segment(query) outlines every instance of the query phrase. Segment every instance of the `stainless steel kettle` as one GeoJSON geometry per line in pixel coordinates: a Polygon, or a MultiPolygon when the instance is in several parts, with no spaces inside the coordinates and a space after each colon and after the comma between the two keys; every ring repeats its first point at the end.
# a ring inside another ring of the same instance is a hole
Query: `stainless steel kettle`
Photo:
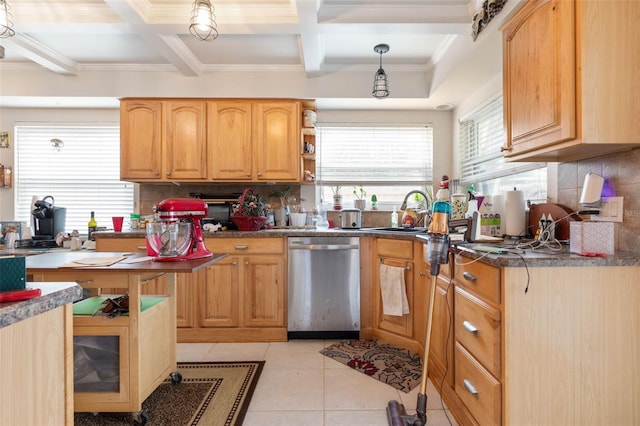
{"type": "Polygon", "coordinates": [[[361,210],[353,208],[355,209],[342,209],[339,214],[340,220],[340,227],[343,229],[361,229],[361,210]]]}

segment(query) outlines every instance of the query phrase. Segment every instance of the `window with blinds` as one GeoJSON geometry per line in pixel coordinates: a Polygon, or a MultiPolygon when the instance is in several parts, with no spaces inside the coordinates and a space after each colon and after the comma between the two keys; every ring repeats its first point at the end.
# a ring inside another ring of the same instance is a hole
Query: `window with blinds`
{"type": "Polygon", "coordinates": [[[530,199],[546,199],[546,163],[536,163],[524,162],[510,163],[505,161],[500,149],[504,141],[503,118],[503,97],[499,96],[490,100],[459,122],[460,158],[460,179],[462,184],[466,186],[473,184],[479,192],[486,194],[497,194],[515,187],[525,191],[525,196],[530,199]]]}
{"type": "Polygon", "coordinates": [[[15,188],[16,204],[15,215],[17,220],[26,221],[32,225],[31,209],[33,197],[40,199],[48,195],[53,196],[56,206],[66,208],[66,233],[76,229],[82,234],[86,234],[91,211],[95,211],[98,226],[112,227],[112,216],[128,216],[133,210],[133,183],[120,181],[120,138],[118,126],[54,125],[17,125],[14,132],[15,138],[15,188]],[[51,139],[57,139],[62,142],[52,143],[51,139]]]}
{"type": "Polygon", "coordinates": [[[322,200],[332,200],[330,187],[339,185],[343,187],[342,193],[345,201],[351,200],[353,186],[363,186],[369,196],[376,194],[381,206],[390,207],[394,205],[399,206],[405,193],[413,189],[423,189],[432,182],[433,166],[432,154],[433,150],[433,133],[431,125],[399,126],[371,125],[367,126],[335,126],[328,124],[317,124],[318,151],[317,179],[321,187],[322,200]]]}

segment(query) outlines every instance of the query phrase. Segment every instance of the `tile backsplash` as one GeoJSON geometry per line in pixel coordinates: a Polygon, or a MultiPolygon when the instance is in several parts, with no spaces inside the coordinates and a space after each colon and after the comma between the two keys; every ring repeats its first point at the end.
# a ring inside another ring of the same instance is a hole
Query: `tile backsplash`
{"type": "Polygon", "coordinates": [[[278,185],[225,184],[184,184],[178,185],[167,183],[169,184],[140,184],[139,193],[139,211],[141,215],[148,215],[153,214],[153,206],[164,199],[171,198],[189,198],[189,193],[198,192],[205,194],[219,194],[242,193],[247,187],[251,187],[255,192],[261,196],[275,207],[280,204],[278,197],[271,197],[272,193],[285,190],[289,186],[290,188],[290,195],[294,197],[300,202],[300,185],[278,185]]]}
{"type": "Polygon", "coordinates": [[[579,200],[585,176],[589,172],[597,173],[605,178],[605,185],[614,190],[612,195],[624,197],[623,223],[615,223],[615,232],[616,250],[640,252],[640,148],[629,151],[585,160],[558,164],[558,171],[557,182],[558,187],[557,202],[577,210],[579,209],[579,200]]]}

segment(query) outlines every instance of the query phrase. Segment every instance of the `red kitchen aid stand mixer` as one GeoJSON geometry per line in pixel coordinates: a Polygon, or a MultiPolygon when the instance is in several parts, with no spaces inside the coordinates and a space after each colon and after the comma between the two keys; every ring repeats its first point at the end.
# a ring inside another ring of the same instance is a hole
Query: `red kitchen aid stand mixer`
{"type": "Polygon", "coordinates": [[[170,198],[159,202],[154,208],[157,222],[148,224],[146,240],[147,244],[147,254],[154,257],[154,261],[181,261],[211,257],[212,253],[206,248],[202,232],[201,219],[207,217],[208,207],[204,201],[190,198],[170,198]]]}

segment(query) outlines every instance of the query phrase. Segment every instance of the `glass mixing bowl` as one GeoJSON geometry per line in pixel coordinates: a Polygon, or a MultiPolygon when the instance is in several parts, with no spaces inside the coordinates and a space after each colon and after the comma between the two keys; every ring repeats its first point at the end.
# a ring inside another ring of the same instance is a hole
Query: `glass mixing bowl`
{"type": "Polygon", "coordinates": [[[191,238],[192,224],[189,222],[176,222],[170,223],[158,222],[148,223],[146,228],[147,240],[151,248],[157,253],[159,257],[180,257],[188,254],[191,244],[191,238]]]}

